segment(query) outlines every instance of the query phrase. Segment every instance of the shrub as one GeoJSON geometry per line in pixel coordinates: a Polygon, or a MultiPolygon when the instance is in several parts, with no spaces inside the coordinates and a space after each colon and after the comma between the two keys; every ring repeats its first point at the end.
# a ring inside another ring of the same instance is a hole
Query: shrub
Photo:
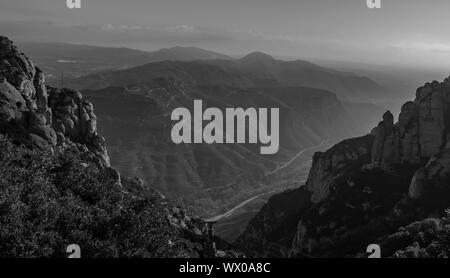
{"type": "Polygon", "coordinates": [[[73,243],[80,245],[82,257],[180,257],[189,256],[191,251],[186,246],[186,242],[179,231],[170,226],[166,218],[166,210],[159,197],[154,191],[133,180],[126,180],[119,184],[94,165],[81,161],[76,152],[64,151],[54,153],[27,149],[13,145],[6,137],[0,137],[0,257],[66,257],[66,246],[73,243]]]}

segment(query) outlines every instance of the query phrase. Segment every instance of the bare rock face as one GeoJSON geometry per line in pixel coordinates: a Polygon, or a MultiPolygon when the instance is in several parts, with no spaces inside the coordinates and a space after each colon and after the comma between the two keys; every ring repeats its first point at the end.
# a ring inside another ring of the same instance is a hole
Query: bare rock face
{"type": "Polygon", "coordinates": [[[106,150],[104,138],[97,133],[97,119],[94,113],[93,105],[89,101],[84,100],[80,92],[68,89],[64,89],[48,88],[48,98],[49,106],[53,112],[52,121],[54,130],[59,136],[58,144],[64,144],[64,139],[69,139],[74,142],[85,144],[94,155],[93,159],[107,167],[110,167],[110,161],[106,150]]]}
{"type": "Polygon", "coordinates": [[[376,129],[375,134],[375,140],[372,149],[372,158],[371,165],[386,170],[391,170],[396,166],[404,164],[418,165],[421,161],[427,160],[441,151],[445,147],[447,139],[449,136],[449,128],[450,81],[447,78],[444,82],[440,83],[436,81],[426,84],[422,87],[418,88],[415,101],[405,103],[402,108],[399,116],[399,120],[394,126],[392,114],[388,112],[383,116],[383,120],[376,129]]]}
{"type": "Polygon", "coordinates": [[[411,101],[406,103],[402,106],[400,116],[399,114],[398,129],[400,140],[400,147],[399,151],[400,157],[400,163],[418,164],[421,160],[419,140],[419,131],[418,112],[415,103],[411,101]]]}
{"type": "Polygon", "coordinates": [[[450,134],[449,130],[450,116],[450,79],[448,78],[443,82],[436,82],[428,83],[417,89],[415,101],[404,103],[397,123],[393,125],[391,115],[385,114],[382,121],[374,131],[375,139],[372,148],[372,154],[370,167],[380,168],[386,171],[395,171],[396,166],[409,165],[418,168],[411,182],[409,196],[414,199],[420,198],[428,192],[427,188],[433,191],[432,184],[443,183],[449,173],[448,170],[447,151],[450,134]]]}
{"type": "Polygon", "coordinates": [[[412,165],[417,168],[421,162],[429,160],[434,155],[438,154],[445,146],[446,138],[450,136],[447,131],[448,112],[448,95],[450,95],[450,87],[446,82],[442,83],[433,82],[427,84],[417,90],[416,100],[405,103],[402,107],[398,122],[394,124],[394,117],[389,110],[383,115],[382,120],[366,139],[364,144],[356,139],[346,140],[324,153],[315,153],[313,163],[306,186],[312,191],[312,201],[316,203],[324,199],[328,194],[329,188],[333,186],[334,182],[343,169],[365,160],[361,158],[368,159],[362,168],[371,169],[377,168],[387,171],[395,171],[396,167],[403,165],[412,165]]]}
{"type": "Polygon", "coordinates": [[[0,120],[5,122],[16,121],[20,122],[23,118],[23,113],[26,107],[24,98],[22,96],[16,88],[6,81],[6,79],[2,79],[4,80],[0,80],[0,90],[2,93],[0,96],[0,120]]]}
{"type": "Polygon", "coordinates": [[[448,105],[447,101],[448,97],[445,95],[450,94],[450,90],[446,90],[443,84],[434,81],[432,84],[427,84],[418,91],[415,102],[418,109],[419,117],[419,143],[422,157],[428,158],[440,151],[444,145],[446,137],[446,133],[445,128],[446,128],[445,115],[448,114],[447,107],[448,105]]]}
{"type": "Polygon", "coordinates": [[[402,107],[398,122],[394,124],[394,116],[388,111],[383,115],[382,120],[365,141],[357,138],[343,141],[324,153],[315,154],[307,185],[311,193],[311,201],[316,204],[317,208],[312,207],[308,212],[300,217],[299,225],[293,239],[293,250],[331,255],[341,251],[343,247],[337,248],[333,242],[346,241],[348,247],[352,241],[352,236],[341,235],[335,230],[340,228],[350,235],[365,226],[369,230],[382,230],[383,223],[400,223],[414,217],[414,213],[421,214],[434,213],[450,206],[450,86],[449,78],[442,83],[435,81],[417,89],[415,100],[405,103],[402,107]],[[377,190],[383,192],[363,203],[352,203],[351,199],[358,195],[358,200],[363,200],[368,192],[372,193],[377,190]],[[338,209],[353,211],[350,215],[362,215],[352,219],[344,214],[336,215],[338,209]],[[409,200],[414,200],[415,210],[402,211],[409,200]],[[323,232],[331,219],[333,223],[341,223],[341,228],[338,224],[327,232],[323,232]],[[377,210],[381,208],[385,211],[375,213],[371,219],[365,219],[371,210],[377,210]],[[349,227],[355,223],[360,223],[353,230],[349,227]],[[380,216],[380,222],[373,221],[380,216]],[[368,184],[375,180],[369,189],[368,184]],[[372,176],[371,180],[366,178],[372,176]]]}
{"type": "Polygon", "coordinates": [[[31,97],[35,94],[34,89],[32,86],[32,81],[34,78],[36,71],[33,63],[21,52],[18,49],[7,37],[0,36],[0,75],[4,76],[8,81],[12,85],[25,95],[31,97]]]}
{"type": "Polygon", "coordinates": [[[425,166],[419,168],[415,173],[409,188],[409,196],[414,199],[419,199],[424,203],[430,202],[434,205],[438,205],[445,207],[449,205],[450,187],[449,183],[450,181],[450,149],[445,149],[445,150],[432,157],[425,166]]]}
{"type": "Polygon", "coordinates": [[[394,118],[391,112],[387,111],[383,116],[383,120],[382,120],[374,131],[375,137],[371,152],[372,154],[372,164],[379,166],[382,168],[386,169],[390,167],[399,161],[399,132],[397,128],[394,128],[394,118]]]}
{"type": "Polygon", "coordinates": [[[346,140],[334,146],[329,150],[325,152],[318,152],[314,154],[313,162],[307,181],[306,186],[311,193],[311,201],[314,203],[318,203],[327,197],[332,186],[337,178],[345,174],[345,169],[365,162],[369,161],[370,157],[370,148],[374,136],[368,135],[363,137],[346,140]]]}
{"type": "Polygon", "coordinates": [[[97,134],[97,119],[94,113],[93,106],[89,101],[84,100],[80,92],[68,89],[58,89],[45,86],[45,74],[37,67],[6,37],[0,37],[0,123],[2,127],[2,131],[20,142],[42,149],[51,149],[69,147],[74,148],[82,153],[86,159],[96,163],[104,169],[111,167],[105,144],[104,138],[97,134]]]}

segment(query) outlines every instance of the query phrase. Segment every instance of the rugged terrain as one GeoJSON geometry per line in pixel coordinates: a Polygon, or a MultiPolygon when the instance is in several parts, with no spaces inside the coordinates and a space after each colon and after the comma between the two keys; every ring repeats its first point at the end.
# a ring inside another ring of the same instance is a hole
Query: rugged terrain
{"type": "MultiPolygon", "coordinates": [[[[83,257],[199,257],[210,256],[203,231],[204,223],[202,219],[188,217],[186,213],[151,187],[136,178],[132,179],[123,177],[111,165],[104,138],[97,133],[97,120],[92,103],[87,101],[79,91],[46,86],[43,72],[6,37],[0,37],[0,252],[0,257],[66,257],[66,246],[74,243],[80,245],[83,257]]],[[[216,239],[218,245],[228,250],[229,246],[216,239]]],[[[220,256],[233,256],[237,254],[222,251],[220,256]]]]}
{"type": "MultiPolygon", "coordinates": [[[[224,218],[218,226],[218,232],[232,241],[262,204],[261,199],[287,188],[297,187],[307,176],[313,151],[322,150],[341,139],[368,131],[368,127],[377,122],[377,114],[382,111],[375,105],[343,101],[339,98],[361,99],[382,96],[385,90],[368,78],[324,68],[304,61],[281,62],[266,54],[256,52],[239,59],[233,59],[198,49],[184,48],[172,48],[150,53],[122,49],[53,44],[26,44],[32,54],[42,60],[43,64],[55,70],[53,63],[57,59],[78,61],[87,59],[93,62],[122,64],[124,69],[116,71],[102,71],[75,79],[66,77],[63,84],[83,90],[83,96],[94,104],[98,117],[99,131],[107,140],[111,164],[126,176],[137,176],[147,183],[154,185],[160,192],[200,215],[210,217],[217,216],[256,196],[261,196],[224,218]],[[259,145],[221,145],[191,144],[174,145],[170,139],[170,130],[173,124],[170,118],[171,112],[178,107],[192,108],[194,99],[202,99],[205,107],[218,107],[222,109],[236,107],[280,107],[280,152],[270,156],[258,154],[259,145]],[[131,68],[127,67],[148,61],[156,61],[131,68]]],[[[81,65],[92,72],[97,70],[88,63],[57,63],[56,68],[65,68],[67,73],[81,65]]]]}
{"type": "Polygon", "coordinates": [[[450,78],[444,81],[428,83],[417,89],[415,100],[406,103],[402,106],[398,122],[394,124],[394,117],[389,111],[384,114],[381,122],[368,135],[343,141],[325,152],[315,153],[307,183],[300,188],[274,196],[269,201],[250,223],[246,230],[236,242],[250,254],[257,256],[327,257],[363,256],[366,246],[372,243],[380,244],[383,256],[406,257],[429,257],[448,256],[448,219],[445,211],[450,205],[449,183],[450,165],[448,158],[450,111],[450,78]]]}
{"type": "MultiPolygon", "coordinates": [[[[302,150],[321,145],[326,141],[332,142],[366,130],[371,113],[363,113],[358,117],[351,117],[354,106],[343,104],[332,92],[317,88],[300,86],[301,82],[277,81],[273,75],[269,85],[260,77],[275,70],[282,71],[287,66],[267,55],[255,53],[238,60],[209,60],[188,62],[168,61],[153,63],[125,70],[98,73],[65,82],[80,89],[95,105],[101,122],[101,130],[109,142],[113,165],[126,174],[139,176],[146,181],[156,184],[163,194],[182,199],[190,209],[207,216],[218,214],[249,198],[276,189],[272,179],[294,180],[290,175],[297,175],[309,167],[308,156],[303,156],[293,163],[297,172],[288,167],[275,176],[270,174],[291,160],[302,150]],[[169,139],[171,126],[170,112],[177,107],[192,107],[193,99],[202,99],[205,107],[218,107],[222,109],[229,107],[280,107],[280,152],[273,156],[258,155],[256,146],[246,145],[173,145],[169,139]],[[260,63],[269,63],[270,68],[258,67],[260,63]]],[[[312,69],[316,75],[326,77],[328,71],[312,64],[295,62],[292,69],[312,69]]],[[[334,73],[334,79],[352,83],[345,74],[334,73]]],[[[292,75],[309,80],[302,71],[294,71],[292,75]]],[[[311,79],[310,84],[322,84],[311,79]]]]}

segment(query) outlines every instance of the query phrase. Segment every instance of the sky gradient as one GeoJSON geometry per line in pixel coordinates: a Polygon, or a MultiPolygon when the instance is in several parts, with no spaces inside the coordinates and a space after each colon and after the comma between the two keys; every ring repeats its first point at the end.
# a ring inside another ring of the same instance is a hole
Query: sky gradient
{"type": "Polygon", "coordinates": [[[0,4],[0,33],[18,41],[36,41],[65,42],[128,47],[150,50],[179,45],[201,47],[231,55],[239,55],[258,50],[277,56],[326,59],[342,61],[397,65],[409,65],[443,69],[450,69],[450,36],[446,35],[450,27],[450,0],[382,0],[382,9],[368,10],[365,0],[162,0],[81,0],[81,9],[68,9],[64,0],[2,0],[0,4]]]}

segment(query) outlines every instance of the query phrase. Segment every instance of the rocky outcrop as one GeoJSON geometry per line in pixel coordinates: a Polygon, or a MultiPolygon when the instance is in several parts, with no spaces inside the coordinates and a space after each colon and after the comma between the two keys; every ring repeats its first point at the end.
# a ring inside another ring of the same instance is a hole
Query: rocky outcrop
{"type": "Polygon", "coordinates": [[[84,99],[80,92],[68,89],[61,89],[49,88],[49,105],[53,113],[53,122],[52,126],[57,134],[58,140],[58,144],[65,144],[69,138],[70,141],[85,144],[92,153],[91,159],[108,167],[110,166],[110,162],[105,145],[105,139],[97,133],[97,119],[93,109],[92,103],[84,99]]]}
{"type": "Polygon", "coordinates": [[[394,126],[392,113],[388,112],[383,116],[383,120],[374,131],[375,135],[375,140],[372,149],[372,166],[381,168],[385,170],[392,170],[395,166],[407,163],[407,164],[416,165],[425,160],[429,159],[446,147],[449,136],[449,126],[450,80],[448,77],[444,82],[440,83],[436,81],[426,84],[417,90],[415,102],[406,102],[402,108],[399,116],[399,120],[394,126]]]}
{"type": "Polygon", "coordinates": [[[394,128],[394,118],[391,112],[387,111],[383,116],[383,120],[379,124],[372,132],[375,137],[371,152],[372,164],[386,169],[390,167],[394,164],[399,161],[399,133],[397,128],[394,128]]]}
{"type": "Polygon", "coordinates": [[[105,144],[105,140],[97,132],[97,120],[93,110],[93,105],[89,101],[84,100],[80,92],[68,89],[59,89],[46,86],[44,73],[37,67],[6,37],[0,37],[0,123],[2,127],[2,133],[7,134],[19,143],[45,150],[54,150],[58,148],[71,148],[83,154],[84,158],[95,163],[105,169],[111,167],[105,144]]]}
{"type": "Polygon", "coordinates": [[[389,110],[383,115],[382,120],[377,127],[372,130],[371,134],[361,138],[346,140],[323,153],[315,153],[313,163],[306,186],[312,193],[311,201],[318,203],[328,196],[329,190],[337,179],[345,173],[345,168],[381,169],[385,171],[394,171],[403,165],[419,168],[411,184],[410,197],[417,198],[423,193],[423,184],[429,184],[429,180],[438,180],[443,181],[449,173],[446,165],[450,166],[446,158],[446,152],[440,153],[446,150],[450,133],[449,124],[450,118],[450,77],[441,83],[435,82],[426,84],[417,90],[415,101],[406,102],[402,107],[398,122],[394,124],[394,116],[389,110]]]}
{"type": "Polygon", "coordinates": [[[336,145],[327,151],[325,152],[318,152],[314,154],[312,166],[307,181],[306,186],[311,193],[311,200],[313,203],[317,203],[328,197],[330,188],[334,185],[334,181],[345,174],[345,170],[353,166],[370,161],[370,147],[373,141],[373,135],[368,135],[363,137],[346,140],[336,145]]]}
{"type": "MultiPolygon", "coordinates": [[[[406,165],[411,168],[416,168],[417,172],[411,182],[409,193],[411,198],[418,199],[425,191],[425,187],[435,183],[442,184],[449,175],[449,165],[447,150],[449,146],[450,132],[449,126],[450,118],[450,78],[447,78],[444,82],[440,83],[436,81],[426,84],[418,89],[415,100],[406,103],[402,106],[398,122],[394,124],[394,116],[387,110],[378,126],[372,130],[373,142],[369,142],[364,146],[370,148],[370,162],[363,166],[366,169],[381,169],[388,172],[393,172],[406,165]]],[[[326,191],[336,178],[330,178],[330,170],[338,173],[343,172],[332,162],[341,164],[341,167],[350,166],[352,159],[345,159],[349,154],[354,159],[361,155],[362,147],[355,142],[351,142],[346,148],[333,147],[326,155],[316,153],[307,186],[315,192],[320,192],[319,188],[326,191]]],[[[312,195],[316,202],[321,200],[327,195],[323,193],[317,193],[312,195]]]]}
{"type": "Polygon", "coordinates": [[[419,200],[426,203],[430,203],[444,207],[449,206],[450,186],[450,149],[446,149],[434,156],[432,156],[425,166],[420,167],[415,173],[412,179],[409,189],[409,195],[412,199],[419,200]]]}
{"type": "MultiPolygon", "coordinates": [[[[343,141],[325,152],[314,154],[313,162],[305,188],[311,193],[310,206],[292,219],[297,219],[297,228],[291,239],[292,243],[290,256],[298,257],[306,254],[310,256],[329,257],[354,256],[369,244],[386,242],[384,256],[394,256],[395,251],[403,248],[395,256],[421,256],[426,253],[418,247],[431,245],[432,250],[436,245],[430,241],[423,240],[418,243],[412,242],[424,234],[419,231],[414,235],[407,230],[428,229],[431,220],[419,222],[429,217],[442,216],[445,209],[450,206],[450,125],[450,77],[443,82],[428,83],[418,89],[415,100],[405,103],[402,107],[397,123],[394,122],[394,116],[388,111],[383,115],[382,120],[367,136],[343,141]],[[403,232],[395,233],[401,227],[405,227],[403,232]]],[[[267,217],[268,213],[263,210],[255,219],[267,217]]],[[[258,227],[249,227],[246,231],[255,231],[258,227]]],[[[439,230],[443,230],[442,224],[438,224],[439,230]]],[[[270,201],[266,207],[271,207],[270,201]]]]}

